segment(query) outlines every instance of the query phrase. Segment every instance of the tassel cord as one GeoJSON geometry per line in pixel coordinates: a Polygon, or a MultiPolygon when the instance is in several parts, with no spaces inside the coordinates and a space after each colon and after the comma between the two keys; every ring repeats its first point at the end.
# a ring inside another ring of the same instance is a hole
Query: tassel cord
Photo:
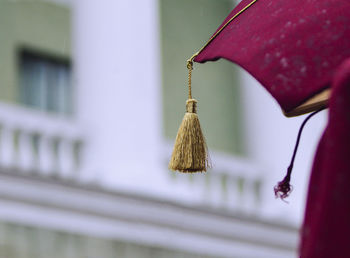
{"type": "Polygon", "coordinates": [[[287,170],[287,173],[283,180],[277,184],[274,189],[275,194],[276,198],[280,197],[283,200],[287,197],[289,196],[291,189],[292,191],[292,187],[290,184],[291,175],[296,155],[299,145],[301,137],[302,132],[305,126],[309,119],[321,111],[325,109],[326,108],[322,108],[307,116],[307,117],[303,122],[299,130],[296,142],[291,160],[287,170]]]}
{"type": "Polygon", "coordinates": [[[322,108],[310,114],[303,122],[299,130],[297,138],[295,147],[293,153],[292,158],[290,163],[286,177],[287,175],[290,179],[292,169],[293,169],[294,162],[296,155],[297,151],[300,141],[302,132],[305,126],[309,119],[321,111],[325,109],[323,108],[322,108]]]}
{"type": "Polygon", "coordinates": [[[192,58],[188,60],[187,61],[187,62],[188,74],[189,72],[188,77],[188,90],[189,88],[188,95],[188,99],[192,99],[192,89],[191,85],[192,81],[191,78],[192,78],[193,62],[193,58],[192,58]]]}

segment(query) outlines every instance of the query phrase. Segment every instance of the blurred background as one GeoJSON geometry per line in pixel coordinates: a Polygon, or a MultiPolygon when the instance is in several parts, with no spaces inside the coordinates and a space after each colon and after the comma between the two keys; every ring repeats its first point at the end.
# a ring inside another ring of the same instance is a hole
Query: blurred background
{"type": "Polygon", "coordinates": [[[187,75],[185,61],[203,45],[237,3],[231,0],[36,0],[0,0],[0,258],[149,258],[168,257],[185,258],[200,257],[273,258],[296,257],[310,170],[315,149],[326,120],[325,111],[310,121],[303,134],[292,177],[293,192],[286,203],[274,198],[273,186],[284,177],[291,157],[299,127],[303,117],[285,119],[277,104],[253,78],[235,65],[224,60],[203,64],[195,64],[193,75],[193,95],[198,101],[199,115],[204,133],[208,142],[213,168],[206,173],[184,174],[171,172],[167,168],[177,130],[184,114],[187,94],[187,75]]]}

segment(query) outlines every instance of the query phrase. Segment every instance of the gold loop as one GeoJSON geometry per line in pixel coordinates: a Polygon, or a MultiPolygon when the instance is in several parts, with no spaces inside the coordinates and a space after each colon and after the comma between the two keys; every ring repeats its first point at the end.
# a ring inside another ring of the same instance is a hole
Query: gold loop
{"type": "Polygon", "coordinates": [[[193,70],[193,61],[190,59],[188,59],[187,62],[187,68],[191,70],[193,70]]]}

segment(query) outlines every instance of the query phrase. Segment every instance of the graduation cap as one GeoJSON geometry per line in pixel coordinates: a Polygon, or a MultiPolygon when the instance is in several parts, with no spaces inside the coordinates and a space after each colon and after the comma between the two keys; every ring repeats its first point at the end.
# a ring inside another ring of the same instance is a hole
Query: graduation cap
{"type": "Polygon", "coordinates": [[[209,61],[215,61],[221,58],[226,59],[237,64],[246,70],[261,83],[264,88],[276,99],[285,115],[289,117],[303,114],[326,107],[330,94],[330,84],[337,68],[350,54],[350,0],[345,0],[243,0],[238,5],[228,16],[205,45],[187,61],[187,67],[189,71],[189,98],[187,102],[187,110],[176,139],[172,157],[169,164],[170,169],[185,172],[206,171],[209,165],[207,151],[204,138],[201,131],[196,111],[196,101],[192,99],[191,80],[193,62],[202,63],[209,61]]]}
{"type": "MultiPolygon", "coordinates": [[[[191,75],[193,62],[203,63],[224,58],[241,66],[260,82],[263,87],[276,99],[285,115],[289,117],[316,111],[329,106],[329,118],[327,126],[318,147],[312,170],[299,252],[302,258],[350,257],[349,235],[350,231],[350,189],[349,185],[350,175],[350,117],[349,113],[350,103],[350,0],[243,0],[229,15],[205,45],[187,61],[189,72],[189,103],[193,103],[191,91],[191,75]]],[[[205,143],[194,109],[187,109],[183,124],[181,125],[169,167],[174,170],[180,170],[184,172],[205,171],[208,164],[205,143]],[[190,129],[189,116],[196,120],[196,130],[190,129]]],[[[296,146],[286,178],[278,186],[277,190],[282,192],[282,198],[288,196],[289,183],[284,185],[288,180],[302,129],[314,112],[306,118],[300,129],[296,146]]]]}

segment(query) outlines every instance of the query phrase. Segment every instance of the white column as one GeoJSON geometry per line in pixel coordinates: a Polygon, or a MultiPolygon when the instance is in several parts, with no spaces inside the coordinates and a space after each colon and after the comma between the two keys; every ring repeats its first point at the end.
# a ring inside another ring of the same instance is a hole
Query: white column
{"type": "Polygon", "coordinates": [[[87,165],[85,177],[96,179],[113,186],[126,187],[135,186],[153,191],[166,191],[166,188],[162,189],[151,187],[159,181],[167,181],[167,175],[160,169],[161,119],[161,93],[160,82],[158,28],[158,13],[157,0],[121,1],[102,0],[98,1],[81,1],[75,1],[74,21],[75,49],[75,65],[77,93],[77,114],[79,122],[86,129],[85,134],[88,138],[86,145],[87,165]]]}

